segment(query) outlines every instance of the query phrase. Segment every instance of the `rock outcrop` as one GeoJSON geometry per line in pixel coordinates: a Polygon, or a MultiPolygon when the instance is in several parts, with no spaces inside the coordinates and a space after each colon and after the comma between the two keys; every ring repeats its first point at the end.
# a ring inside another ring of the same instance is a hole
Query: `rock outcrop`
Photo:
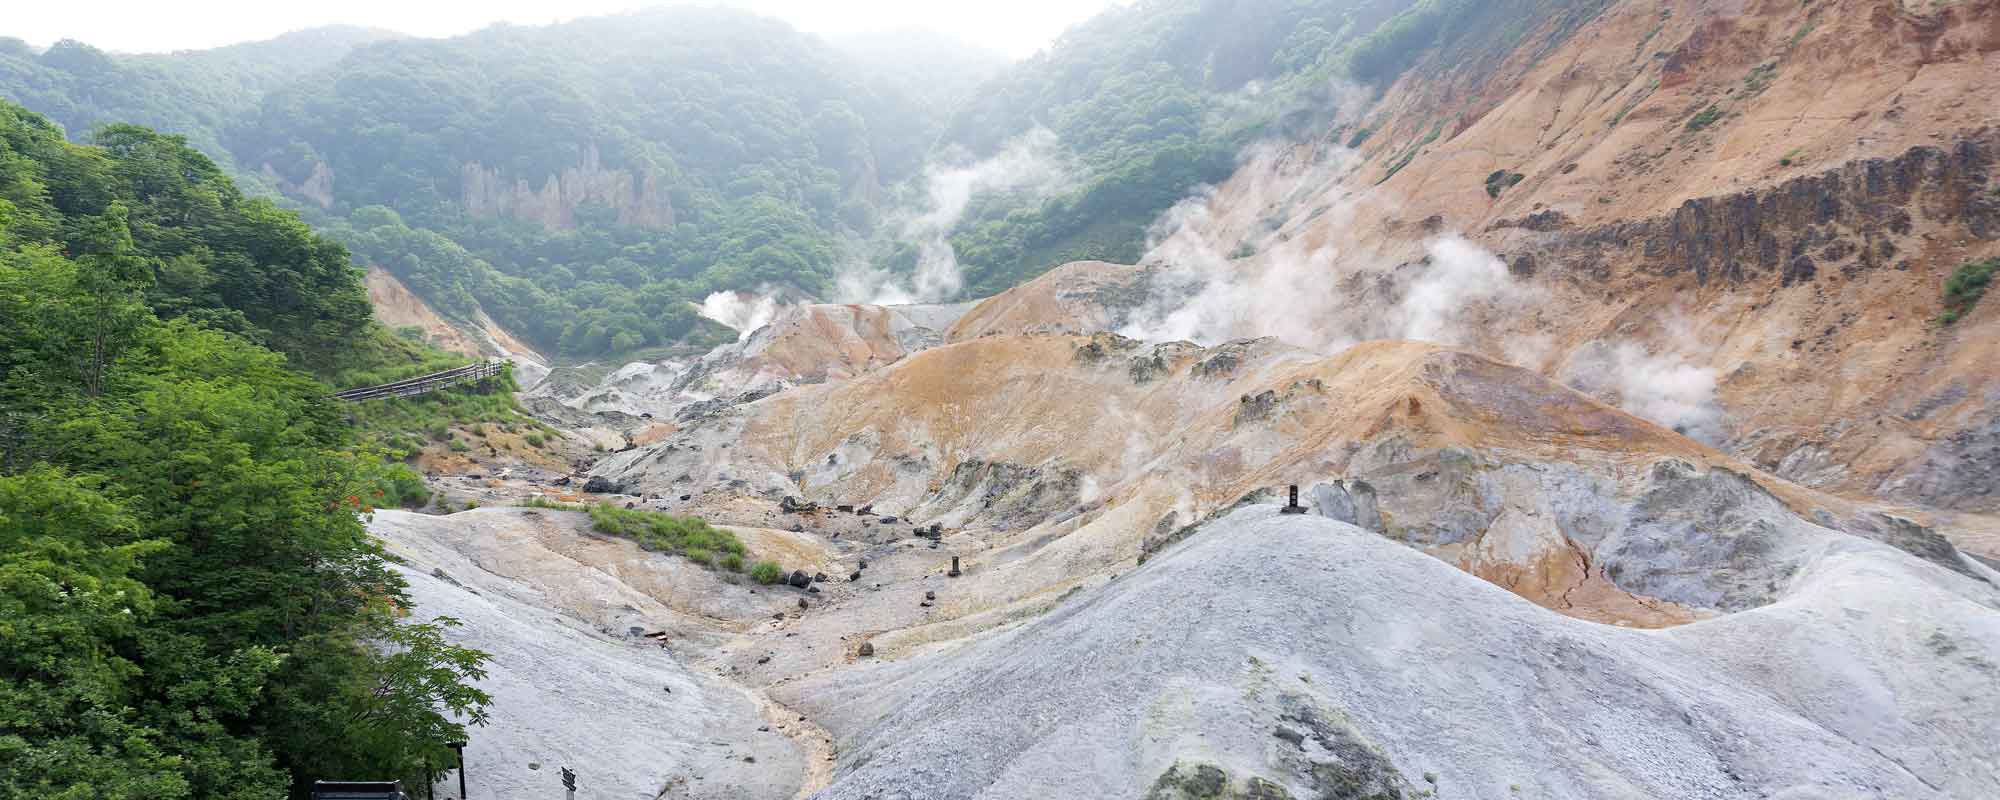
{"type": "Polygon", "coordinates": [[[598,149],[593,145],[585,150],[580,164],[542,177],[539,188],[531,184],[532,176],[508,176],[474,161],[462,165],[460,200],[467,213],[477,217],[499,216],[535,222],[549,229],[574,229],[577,209],[587,203],[598,203],[614,210],[620,225],[662,228],[675,225],[675,213],[670,200],[657,175],[642,170],[609,168],[602,164],[598,149]]]}

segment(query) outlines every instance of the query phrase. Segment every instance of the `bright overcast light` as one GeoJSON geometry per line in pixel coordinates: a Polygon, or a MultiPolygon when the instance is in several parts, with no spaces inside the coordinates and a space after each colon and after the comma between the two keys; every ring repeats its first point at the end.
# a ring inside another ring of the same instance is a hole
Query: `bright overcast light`
{"type": "MultiPolygon", "coordinates": [[[[497,22],[541,24],[659,4],[638,0],[287,0],[283,2],[231,0],[76,0],[69,2],[6,2],[10,8],[0,16],[0,33],[43,46],[67,37],[118,52],[148,52],[204,48],[268,38],[287,31],[328,24],[360,25],[431,37],[461,34],[497,22]]],[[[803,30],[829,35],[890,29],[927,28],[1016,57],[1033,54],[1069,26],[1112,4],[1113,0],[806,0],[727,0],[716,4],[737,6],[780,18],[803,30]]]]}

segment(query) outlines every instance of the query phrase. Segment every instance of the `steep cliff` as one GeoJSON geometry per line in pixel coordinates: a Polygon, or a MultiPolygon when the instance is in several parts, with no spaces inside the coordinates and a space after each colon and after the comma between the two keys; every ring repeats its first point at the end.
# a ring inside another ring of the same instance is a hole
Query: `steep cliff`
{"type": "Polygon", "coordinates": [[[597,146],[586,148],[580,165],[543,177],[537,190],[528,176],[505,176],[496,168],[488,168],[475,161],[462,165],[461,202],[466,212],[476,217],[500,216],[536,222],[549,229],[571,229],[577,226],[576,211],[586,203],[598,203],[615,211],[617,224],[658,228],[671,227],[675,221],[674,209],[657,175],[636,170],[606,168],[601,162],[597,146]]]}

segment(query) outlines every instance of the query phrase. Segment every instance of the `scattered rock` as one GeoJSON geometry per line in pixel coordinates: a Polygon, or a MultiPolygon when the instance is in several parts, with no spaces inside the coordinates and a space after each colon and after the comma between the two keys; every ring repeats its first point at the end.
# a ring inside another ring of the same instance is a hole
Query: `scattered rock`
{"type": "Polygon", "coordinates": [[[802,610],[809,609],[809,603],[807,599],[802,597],[798,599],[798,607],[802,610]]]}
{"type": "Polygon", "coordinates": [[[802,571],[804,570],[794,570],[787,579],[787,584],[795,588],[805,588],[811,584],[811,577],[802,571]]]}
{"type": "Polygon", "coordinates": [[[583,492],[590,493],[604,494],[611,493],[619,493],[621,487],[602,476],[593,476],[583,485],[583,492]]]}
{"type": "Polygon", "coordinates": [[[874,649],[871,642],[863,642],[858,649],[858,655],[861,657],[872,657],[874,654],[874,649]]]}
{"type": "Polygon", "coordinates": [[[818,511],[818,505],[809,501],[805,501],[790,495],[786,495],[781,499],[780,506],[781,511],[788,514],[807,513],[818,511]]]}

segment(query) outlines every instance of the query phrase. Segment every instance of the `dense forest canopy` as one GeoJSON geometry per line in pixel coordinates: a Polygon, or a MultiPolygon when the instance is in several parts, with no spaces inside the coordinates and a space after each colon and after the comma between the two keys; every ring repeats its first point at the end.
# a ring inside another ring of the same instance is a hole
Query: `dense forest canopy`
{"type": "Polygon", "coordinates": [[[471,686],[486,656],[445,642],[450,620],[411,617],[401,583],[356,515],[380,499],[389,466],[359,450],[356,433],[313,376],[376,368],[407,354],[386,347],[344,250],[266,200],[246,199],[209,159],[178,138],[127,124],[101,128],[92,147],[65,142],[57,125],[11,104],[0,105],[0,631],[0,796],[80,798],[266,798],[301,793],[312,779],[355,775],[421,777],[482,713],[487,698],[471,686]]]}

